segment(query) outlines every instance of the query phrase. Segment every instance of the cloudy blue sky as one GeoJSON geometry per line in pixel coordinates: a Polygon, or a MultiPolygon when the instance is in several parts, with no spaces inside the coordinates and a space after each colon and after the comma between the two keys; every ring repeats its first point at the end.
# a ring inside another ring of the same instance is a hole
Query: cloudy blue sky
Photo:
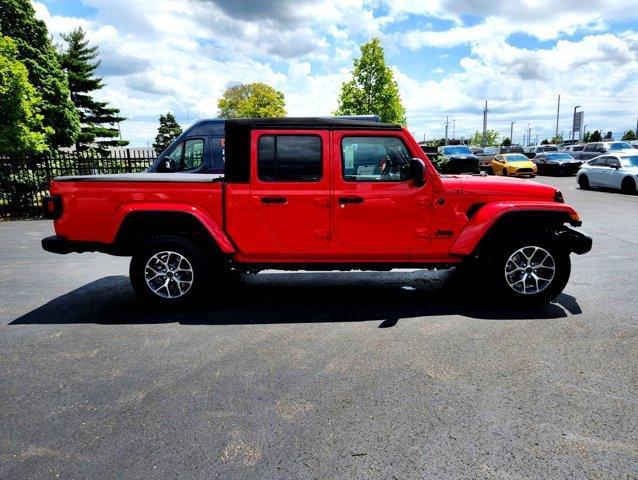
{"type": "Polygon", "coordinates": [[[57,42],[60,34],[81,25],[101,51],[101,72],[107,85],[100,95],[121,109],[129,119],[121,125],[123,133],[136,147],[152,143],[159,114],[171,110],[184,127],[197,119],[215,117],[218,98],[227,86],[241,82],[264,81],[284,92],[289,116],[327,115],[334,111],[341,82],[348,78],[359,45],[377,35],[381,39],[407,109],[408,127],[418,138],[443,136],[446,116],[455,121],[457,137],[467,136],[482,128],[482,108],[485,100],[489,101],[488,125],[509,137],[510,121],[516,121],[514,139],[519,142],[530,123],[533,137],[554,135],[557,94],[562,94],[560,131],[569,132],[573,107],[581,105],[589,129],[619,132],[635,128],[638,115],[638,3],[634,0],[527,0],[522,2],[495,0],[276,0],[34,0],[37,16],[45,21],[57,42]]]}

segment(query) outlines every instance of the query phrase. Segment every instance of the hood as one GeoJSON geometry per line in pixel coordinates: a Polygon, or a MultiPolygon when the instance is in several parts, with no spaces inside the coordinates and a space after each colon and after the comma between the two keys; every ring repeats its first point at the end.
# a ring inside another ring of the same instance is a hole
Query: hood
{"type": "Polygon", "coordinates": [[[460,182],[463,195],[494,196],[521,199],[554,201],[556,193],[558,190],[554,187],[538,183],[534,181],[515,178],[489,176],[467,175],[461,175],[456,177],[460,182]]]}

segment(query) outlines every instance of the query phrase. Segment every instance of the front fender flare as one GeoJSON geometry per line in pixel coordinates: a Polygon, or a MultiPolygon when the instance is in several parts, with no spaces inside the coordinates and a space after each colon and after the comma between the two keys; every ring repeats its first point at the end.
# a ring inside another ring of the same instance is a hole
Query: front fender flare
{"type": "Polygon", "coordinates": [[[487,204],[481,207],[466,225],[461,232],[450,249],[452,255],[466,256],[471,254],[476,248],[480,242],[495,224],[509,215],[546,214],[550,218],[556,219],[562,223],[569,223],[573,225],[580,225],[578,214],[571,206],[562,203],[538,201],[528,201],[520,202],[496,202],[487,204]]]}

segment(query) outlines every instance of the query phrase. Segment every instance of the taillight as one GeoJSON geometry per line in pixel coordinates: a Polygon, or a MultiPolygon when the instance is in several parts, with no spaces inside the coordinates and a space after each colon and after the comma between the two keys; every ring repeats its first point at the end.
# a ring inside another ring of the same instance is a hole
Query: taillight
{"type": "Polygon", "coordinates": [[[62,202],[61,197],[57,196],[45,196],[42,201],[43,216],[47,219],[55,219],[59,218],[62,214],[62,202]]]}
{"type": "Polygon", "coordinates": [[[564,199],[561,191],[557,190],[555,193],[554,197],[554,201],[560,203],[564,203],[564,199]]]}

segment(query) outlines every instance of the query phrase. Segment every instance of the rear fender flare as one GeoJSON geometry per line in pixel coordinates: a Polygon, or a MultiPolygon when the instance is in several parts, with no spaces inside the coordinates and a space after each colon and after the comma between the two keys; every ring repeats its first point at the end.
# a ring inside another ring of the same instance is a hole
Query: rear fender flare
{"type": "Polygon", "coordinates": [[[150,203],[137,203],[133,205],[124,205],[118,209],[112,220],[107,228],[106,235],[106,243],[111,243],[116,242],[127,219],[138,215],[142,216],[155,217],[159,220],[164,216],[169,221],[177,216],[197,222],[206,231],[210,237],[217,245],[222,253],[231,254],[235,252],[235,248],[231,241],[214,218],[209,213],[204,210],[192,205],[182,204],[161,205],[150,203]]]}
{"type": "MultiPolygon", "coordinates": [[[[562,203],[552,202],[495,202],[484,205],[477,211],[461,232],[452,246],[450,252],[453,255],[467,256],[473,253],[490,232],[494,232],[496,228],[504,227],[509,223],[527,226],[568,223],[572,225],[580,225],[577,212],[571,207],[562,203]]],[[[512,226],[512,230],[520,228],[512,226]]]]}

